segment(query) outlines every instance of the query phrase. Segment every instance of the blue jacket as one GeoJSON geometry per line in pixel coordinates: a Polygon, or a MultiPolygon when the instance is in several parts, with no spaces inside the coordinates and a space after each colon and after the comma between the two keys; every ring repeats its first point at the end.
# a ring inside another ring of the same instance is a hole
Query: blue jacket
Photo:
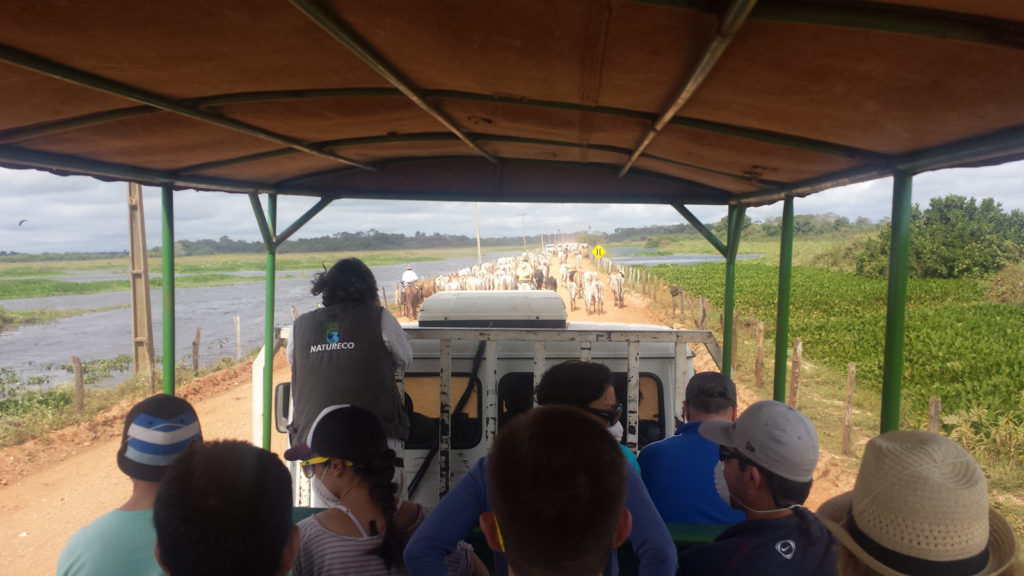
{"type": "Polygon", "coordinates": [[[650,444],[643,449],[638,457],[643,481],[650,496],[665,522],[705,524],[733,524],[745,520],[745,514],[733,509],[718,496],[714,481],[714,469],[718,461],[718,445],[702,437],[698,432],[699,422],[690,422],[680,426],[675,436],[650,444]]]}
{"type": "MultiPolygon", "coordinates": [[[[445,556],[453,552],[458,542],[467,536],[478,524],[480,514],[491,509],[487,484],[487,458],[483,457],[470,470],[434,508],[407,544],[404,553],[405,568],[414,576],[447,576],[445,556]]],[[[641,575],[675,575],[677,568],[677,553],[672,539],[643,486],[642,480],[633,466],[626,465],[628,487],[626,505],[632,516],[632,530],[629,539],[639,560],[641,575]]],[[[495,551],[495,572],[500,576],[509,574],[505,555],[495,551]]],[[[618,574],[617,558],[613,550],[606,574],[613,576],[618,574]]]]}

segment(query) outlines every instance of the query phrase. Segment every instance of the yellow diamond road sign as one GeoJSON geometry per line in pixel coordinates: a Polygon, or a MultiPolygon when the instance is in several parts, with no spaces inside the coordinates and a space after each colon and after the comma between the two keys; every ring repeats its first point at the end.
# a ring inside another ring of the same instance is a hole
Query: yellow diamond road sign
{"type": "Polygon", "coordinates": [[[596,245],[592,251],[592,254],[599,260],[604,256],[606,252],[601,245],[596,245]]]}

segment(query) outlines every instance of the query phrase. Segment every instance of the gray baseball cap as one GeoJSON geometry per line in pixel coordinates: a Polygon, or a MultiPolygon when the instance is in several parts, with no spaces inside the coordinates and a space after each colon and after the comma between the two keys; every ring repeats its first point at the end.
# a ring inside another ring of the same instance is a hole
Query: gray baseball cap
{"type": "Polygon", "coordinates": [[[699,433],[708,440],[737,450],[741,455],[767,470],[784,478],[798,482],[811,481],[819,456],[818,438],[813,424],[802,414],[795,409],[781,402],[767,400],[754,403],[733,422],[721,420],[707,420],[699,426],[699,433]]]}

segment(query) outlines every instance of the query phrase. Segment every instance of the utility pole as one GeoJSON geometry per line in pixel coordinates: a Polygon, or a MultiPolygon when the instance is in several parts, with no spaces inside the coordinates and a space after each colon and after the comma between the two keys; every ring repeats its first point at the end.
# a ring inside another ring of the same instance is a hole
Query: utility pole
{"type": "Polygon", "coordinates": [[[478,203],[474,202],[475,227],[476,231],[476,238],[478,257],[478,266],[482,266],[482,256],[480,235],[479,226],[478,203]]]}
{"type": "Polygon", "coordinates": [[[525,226],[525,216],[528,214],[525,212],[515,214],[522,217],[522,225],[523,247],[524,251],[528,250],[527,249],[526,241],[525,226]]]}

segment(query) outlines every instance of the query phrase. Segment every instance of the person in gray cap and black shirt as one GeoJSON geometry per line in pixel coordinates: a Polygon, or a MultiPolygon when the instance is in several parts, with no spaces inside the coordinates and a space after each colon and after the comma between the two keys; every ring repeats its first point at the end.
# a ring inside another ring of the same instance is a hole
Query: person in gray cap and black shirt
{"type": "Polygon", "coordinates": [[[817,434],[813,424],[794,408],[776,401],[762,401],[752,405],[734,422],[710,420],[701,424],[699,431],[702,436],[720,445],[720,463],[715,469],[717,491],[732,507],[745,512],[746,520],[722,532],[713,543],[697,546],[680,556],[680,574],[755,575],[834,575],[836,571],[835,541],[823,524],[803,505],[809,493],[819,453],[817,434]]]}
{"type": "Polygon", "coordinates": [[[735,383],[728,377],[718,372],[702,372],[693,376],[687,385],[683,404],[685,423],[678,428],[674,436],[646,446],[638,456],[643,481],[664,522],[708,524],[734,524],[743,520],[745,515],[717,497],[713,472],[719,461],[719,446],[700,435],[698,429],[703,421],[715,419],[730,423],[736,419],[737,404],[735,383]]]}

